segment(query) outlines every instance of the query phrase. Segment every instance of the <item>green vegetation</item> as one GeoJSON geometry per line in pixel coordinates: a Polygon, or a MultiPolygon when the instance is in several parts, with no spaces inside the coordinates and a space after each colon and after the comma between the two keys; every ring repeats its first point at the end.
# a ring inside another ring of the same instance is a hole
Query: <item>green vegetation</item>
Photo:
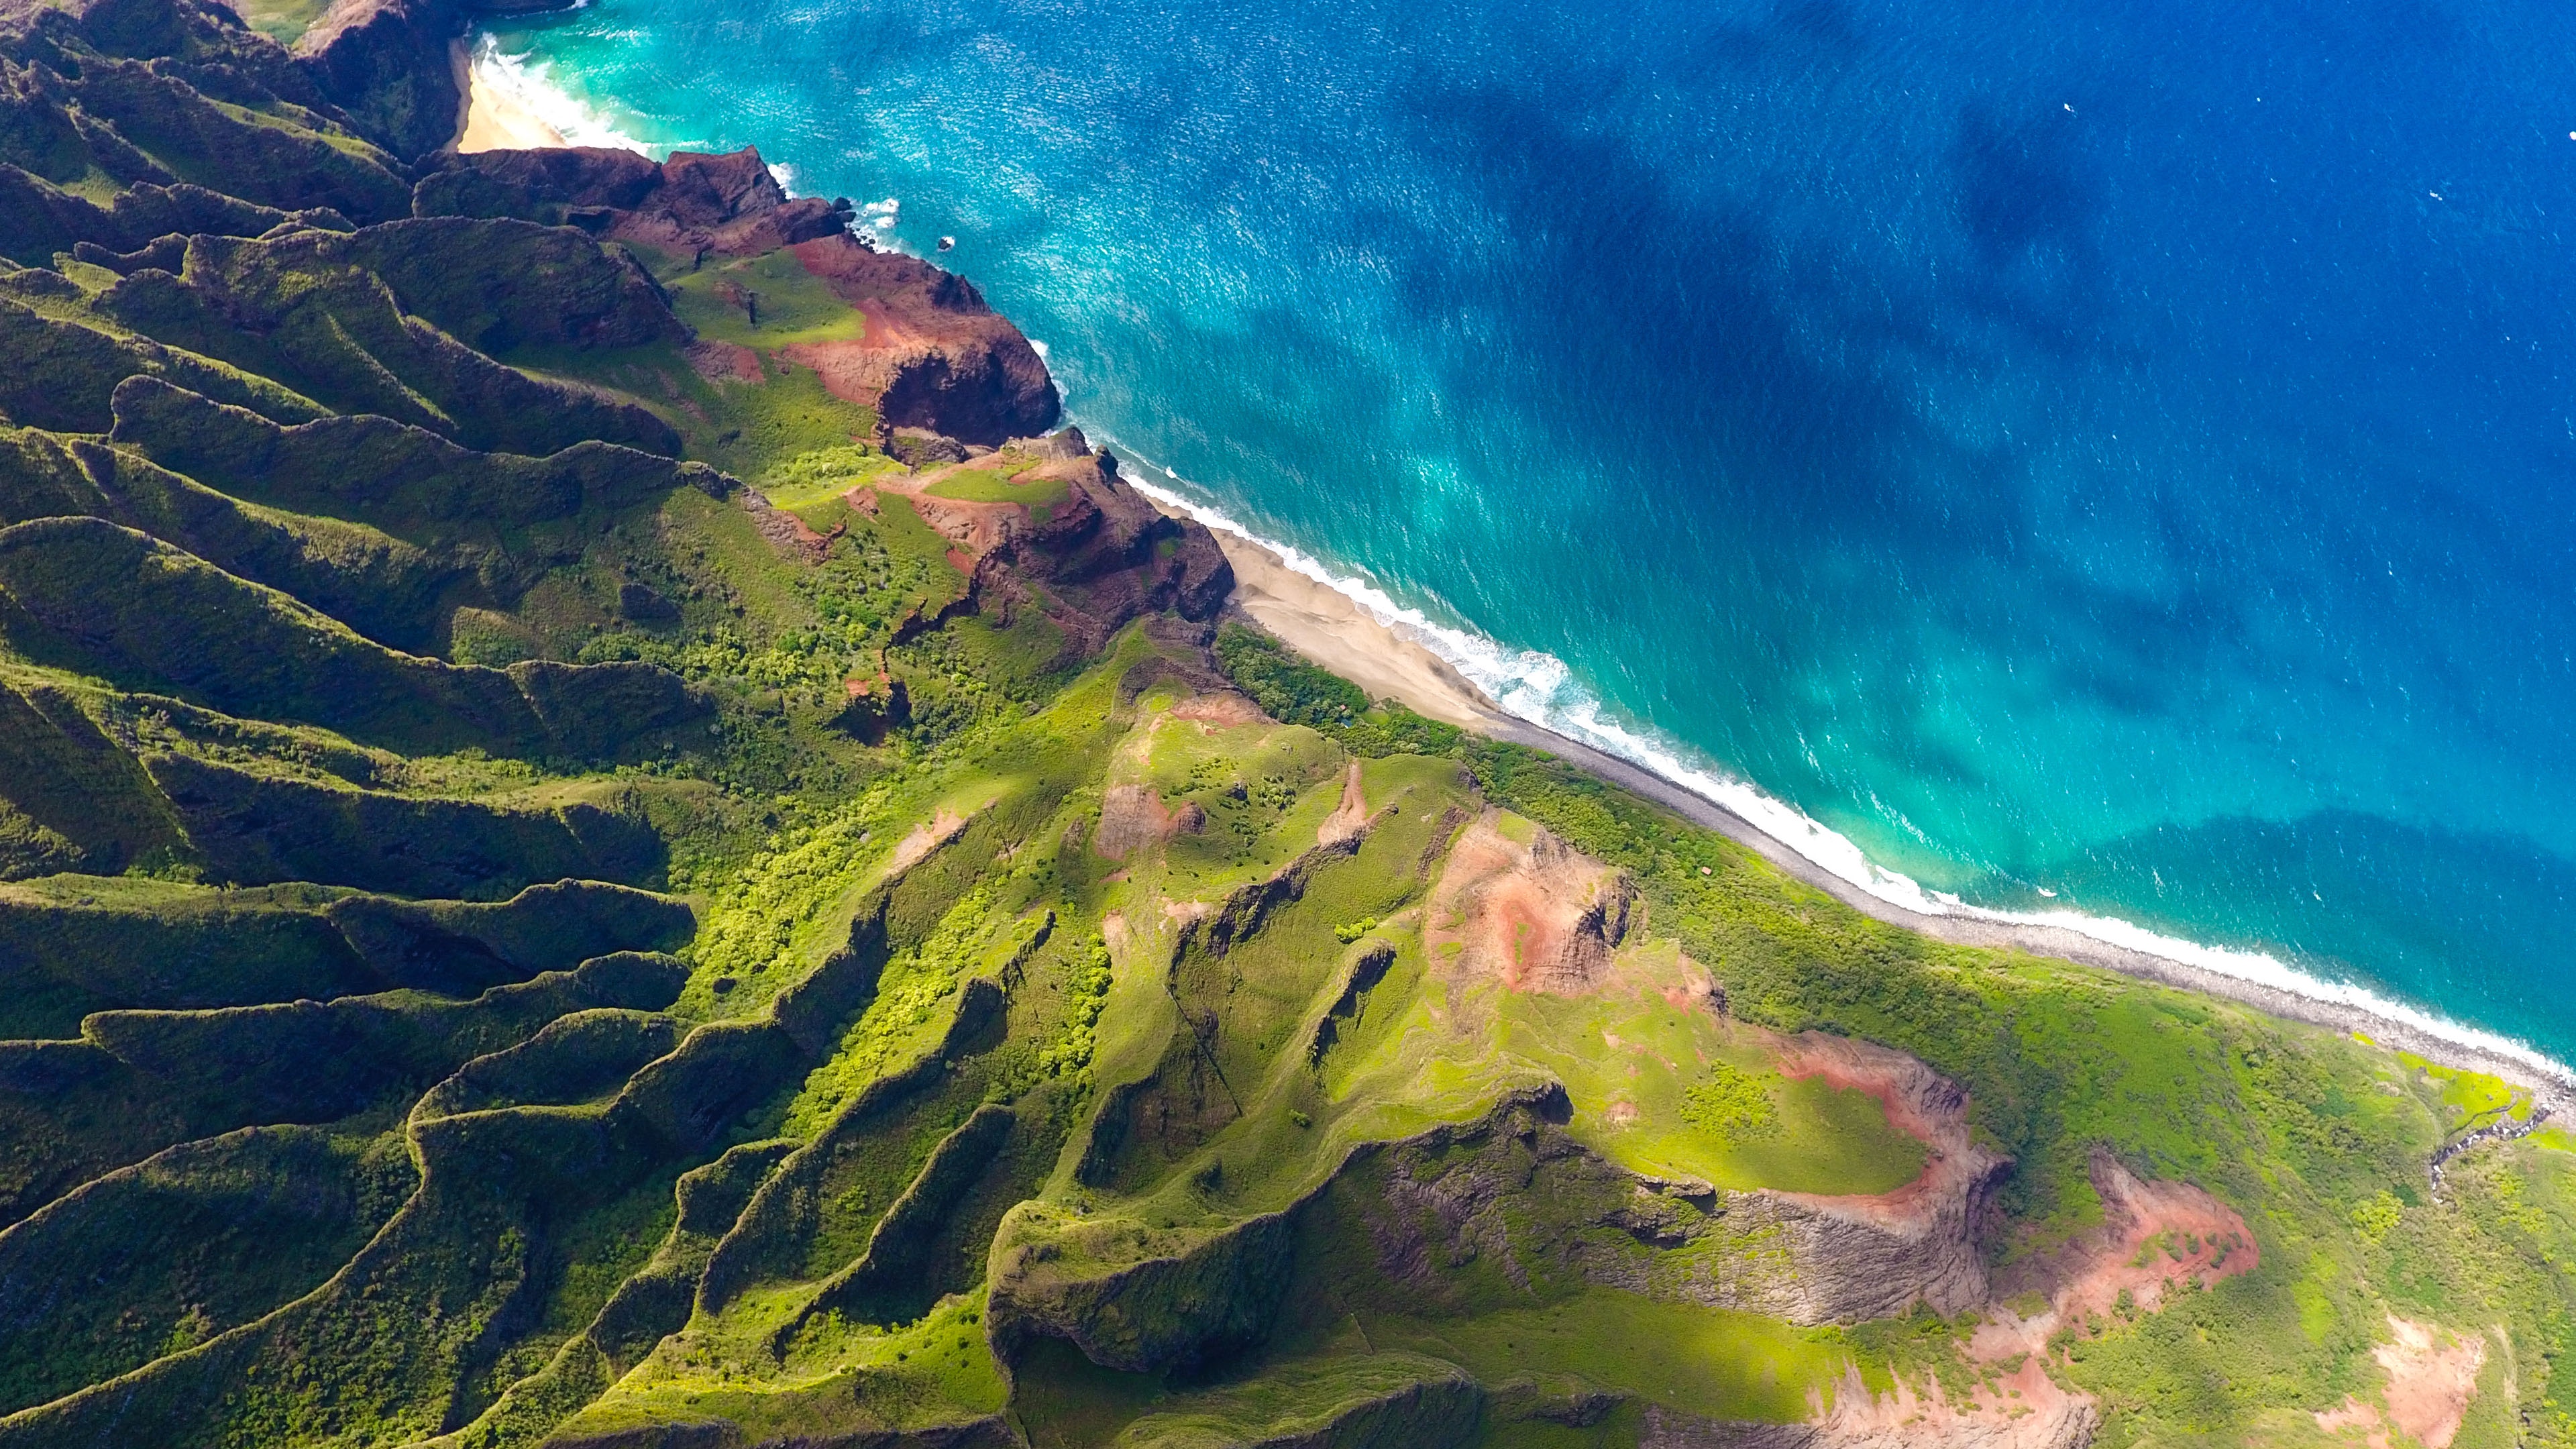
{"type": "Polygon", "coordinates": [[[903,471],[900,464],[871,448],[853,444],[801,453],[766,470],[756,481],[775,506],[793,511],[806,509],[840,496],[876,478],[903,471]]]}
{"type": "Polygon", "coordinates": [[[693,267],[686,258],[657,268],[657,275],[670,298],[673,313],[701,338],[769,350],[802,343],[855,340],[864,334],[864,318],[832,294],[827,284],[807,271],[792,251],[781,250],[747,258],[716,259],[693,267]]]}
{"type": "Polygon", "coordinates": [[[1243,625],[1230,624],[1221,629],[1213,650],[1228,678],[1278,720],[1315,727],[1357,754],[1370,757],[1404,753],[1449,754],[1464,748],[1466,737],[1456,727],[1423,718],[1393,701],[1371,702],[1359,687],[1297,657],[1277,642],[1243,625]]]}
{"type": "Polygon", "coordinates": [[[256,30],[290,46],[329,8],[322,0],[247,0],[242,9],[243,18],[256,30]]]}
{"type": "Polygon", "coordinates": [[[1372,1340],[1434,1354],[1458,1363],[1491,1384],[1532,1373],[1568,1375],[1602,1389],[1633,1395],[1712,1419],[1788,1423],[1805,1417],[1810,1390],[1831,1401],[1835,1379],[1850,1360],[1841,1335],[1828,1328],[1803,1330],[1753,1315],[1667,1303],[1596,1289],[1542,1308],[1512,1310],[1462,1319],[1374,1318],[1365,1320],[1372,1340]]]}
{"type": "Polygon", "coordinates": [[[878,419],[870,409],[833,397],[814,370],[773,354],[753,354],[758,381],[725,376],[713,381],[693,367],[677,345],[665,342],[610,349],[580,349],[557,344],[528,344],[507,350],[503,359],[529,374],[613,388],[680,430],[684,457],[714,465],[735,477],[758,481],[778,466],[812,453],[861,443],[873,434],[878,419]]]}
{"type": "Polygon", "coordinates": [[[1721,1061],[1710,1065],[1706,1080],[1685,1090],[1681,1118],[1691,1126],[1732,1144],[1773,1139],[1780,1135],[1779,1110],[1769,1087],[1753,1074],[1721,1061]]]}
{"type": "Polygon", "coordinates": [[[974,502],[1005,502],[1022,504],[1030,510],[1034,521],[1044,523],[1053,507],[1064,501],[1070,490],[1061,478],[1029,478],[1034,461],[1005,452],[948,473],[925,490],[932,496],[974,502]]]}
{"type": "MultiPolygon", "coordinates": [[[[972,561],[956,503],[1121,504],[1116,483],[1009,449],[919,480],[874,444],[878,421],[786,350],[864,336],[865,320],[788,252],[620,252],[581,228],[411,213],[472,192],[446,160],[412,189],[409,93],[387,79],[327,112],[269,39],[194,0],[131,0],[0,19],[14,121],[0,130],[0,614],[0,1444],[727,1444],[1632,1446],[1670,1416],[1772,1425],[1930,1389],[1996,1423],[2090,1400],[2106,1445],[2326,1443],[2380,1431],[2392,1363],[2442,1356],[2469,1382],[2454,1445],[2576,1445],[2576,1139],[2557,1124],[2426,1167],[2433,1151],[2542,1105],[2513,1085],[2057,960],[1940,945],[1858,916],[1724,839],[1539,752],[1471,737],[1367,695],[1252,629],[1128,611],[1183,546],[972,561]]],[[[259,30],[297,32],[310,10],[266,5],[259,30]]]]}

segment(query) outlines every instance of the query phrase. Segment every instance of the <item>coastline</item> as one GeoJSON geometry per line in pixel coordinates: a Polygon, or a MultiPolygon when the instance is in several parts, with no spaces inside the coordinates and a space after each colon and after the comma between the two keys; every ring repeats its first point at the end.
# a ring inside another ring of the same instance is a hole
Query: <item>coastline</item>
{"type": "Polygon", "coordinates": [[[475,62],[464,37],[451,42],[451,59],[466,103],[455,147],[460,154],[509,149],[554,149],[571,145],[565,136],[518,96],[493,82],[475,62]]]}
{"type": "MultiPolygon", "coordinates": [[[[2483,1073],[2525,1089],[2555,1113],[2576,1109],[2576,1071],[2533,1049],[2353,987],[2306,976],[2268,957],[2164,938],[2127,922],[2073,915],[2045,917],[1990,911],[1927,894],[1912,881],[1877,870],[1850,842],[1748,786],[1726,781],[1732,805],[1618,754],[1508,712],[1445,656],[1386,620],[1386,611],[1354,595],[1354,587],[1154,481],[1129,479],[1165,513],[1192,518],[1210,529],[1236,571],[1237,589],[1226,609],[1259,625],[1311,660],[1424,715],[1495,739],[1545,750],[1736,840],[1793,877],[1870,917],[1950,944],[2022,950],[2244,1004],[2268,1014],[2362,1037],[2454,1069],[2483,1073]],[[1803,851],[1786,834],[1799,826],[1809,838],[1803,851]]],[[[575,144],[511,86],[495,83],[465,39],[453,51],[466,100],[457,145],[460,151],[551,148],[575,144]]]]}
{"type": "MultiPolygon", "coordinates": [[[[2103,938],[2065,923],[2012,917],[1963,906],[1940,912],[1915,910],[1861,886],[1820,864],[1744,814],[1632,761],[1504,711],[1449,661],[1380,618],[1349,594],[1298,569],[1276,547],[1159,485],[1141,482],[1138,488],[1168,513],[1194,518],[1211,530],[1236,572],[1237,590],[1227,609],[1264,628],[1311,661],[1424,715],[1499,740],[1545,750],[1737,841],[1796,879],[1875,919],[1954,945],[2022,950],[2242,1004],[2274,1016],[2342,1032],[2452,1068],[2489,1075],[2525,1089],[2555,1114],[2576,1109],[2576,1075],[2537,1052],[2459,1039],[2473,1030],[2450,1023],[2416,1021],[2374,1004],[2326,997],[2337,984],[2314,980],[2314,994],[2103,938]]],[[[2087,921],[2097,931],[2123,923],[2087,921]]]]}

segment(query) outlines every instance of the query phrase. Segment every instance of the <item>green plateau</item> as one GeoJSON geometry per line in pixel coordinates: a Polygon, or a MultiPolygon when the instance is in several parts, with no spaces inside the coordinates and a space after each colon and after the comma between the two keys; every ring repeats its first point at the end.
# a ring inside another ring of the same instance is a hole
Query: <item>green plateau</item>
{"type": "Polygon", "coordinates": [[[1552,754],[1429,721],[1302,658],[1228,607],[1231,568],[1206,530],[1158,512],[1071,428],[1033,351],[964,281],[858,240],[846,204],[785,196],[757,157],[456,151],[447,49],[471,17],[443,0],[218,6],[206,0],[0,2],[0,1441],[0,1445],[994,1449],[2076,1449],[2080,1446],[2576,1446],[2576,1148],[2545,1090],[2059,958],[1939,942],[1866,917],[1731,840],[1552,754]]]}

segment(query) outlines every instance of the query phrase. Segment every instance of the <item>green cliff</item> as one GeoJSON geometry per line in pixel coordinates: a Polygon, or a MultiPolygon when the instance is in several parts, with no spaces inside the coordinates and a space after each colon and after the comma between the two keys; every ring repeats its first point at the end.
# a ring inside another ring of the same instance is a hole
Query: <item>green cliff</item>
{"type": "Polygon", "coordinates": [[[1160,515],[1069,428],[1034,350],[962,280],[858,241],[841,206],[784,196],[756,157],[446,152],[462,7],[376,0],[235,14],[204,0],[0,2],[0,977],[0,1445],[1295,1447],[1313,1449],[2576,1444],[2576,1143],[2533,1089],[2058,959],[1938,943],[1863,917],[1720,836],[1543,753],[1464,734],[1367,696],[1224,614],[1232,574],[1204,529],[1160,515]]]}

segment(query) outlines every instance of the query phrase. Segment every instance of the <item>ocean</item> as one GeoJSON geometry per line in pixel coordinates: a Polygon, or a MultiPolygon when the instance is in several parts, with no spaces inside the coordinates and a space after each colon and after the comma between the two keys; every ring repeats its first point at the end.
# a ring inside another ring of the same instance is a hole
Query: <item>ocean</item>
{"type": "Polygon", "coordinates": [[[580,141],[705,150],[757,144],[799,193],[853,197],[888,245],[942,258],[1043,345],[1075,422],[1128,457],[1130,474],[1277,542],[1411,624],[1514,712],[1614,750],[1761,815],[1846,877],[1909,904],[2060,917],[2243,973],[2293,978],[2576,1059],[2576,749],[2576,266],[2576,11],[2519,0],[2274,4],[2251,0],[1646,0],[1624,7],[1518,0],[595,0],[485,35],[478,63],[580,141]]]}

